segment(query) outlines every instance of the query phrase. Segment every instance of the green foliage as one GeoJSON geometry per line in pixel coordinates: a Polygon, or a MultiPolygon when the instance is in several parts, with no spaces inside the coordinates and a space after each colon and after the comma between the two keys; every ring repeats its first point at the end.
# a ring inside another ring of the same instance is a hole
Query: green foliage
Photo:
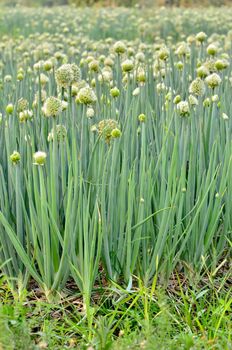
{"type": "Polygon", "coordinates": [[[199,273],[203,270],[213,271],[222,259],[229,260],[231,255],[232,209],[230,198],[231,188],[231,105],[229,96],[231,92],[231,21],[231,11],[209,9],[205,11],[152,9],[144,11],[139,18],[140,9],[80,9],[60,8],[44,9],[38,19],[38,9],[20,9],[3,10],[1,23],[2,39],[2,60],[0,100],[1,113],[0,136],[0,262],[11,289],[20,296],[28,289],[31,281],[35,281],[49,302],[60,301],[69,280],[73,279],[84,301],[89,328],[92,324],[91,296],[97,283],[101,283],[103,275],[106,280],[131,290],[134,280],[139,276],[145,286],[149,286],[158,272],[161,284],[166,285],[175,269],[187,274],[192,270],[199,273]],[[112,87],[117,87],[118,94],[112,94],[112,87]],[[201,86],[193,88],[193,81],[201,86]]]}
{"type": "Polygon", "coordinates": [[[82,307],[82,300],[76,295],[63,300],[57,304],[48,304],[32,293],[25,295],[21,302],[13,299],[5,284],[1,286],[2,290],[0,304],[0,344],[4,350],[40,349],[44,348],[55,349],[88,349],[92,348],[97,350],[116,349],[143,349],[147,350],[168,349],[177,350],[181,348],[188,349],[231,349],[231,301],[227,290],[228,286],[222,279],[215,277],[212,286],[208,276],[204,276],[205,283],[200,287],[192,284],[191,287],[180,281],[176,275],[175,287],[169,287],[168,292],[158,288],[154,284],[152,289],[145,287],[141,282],[138,289],[127,291],[116,285],[113,290],[102,294],[101,290],[97,290],[93,307],[92,327],[89,328],[82,307]]]}

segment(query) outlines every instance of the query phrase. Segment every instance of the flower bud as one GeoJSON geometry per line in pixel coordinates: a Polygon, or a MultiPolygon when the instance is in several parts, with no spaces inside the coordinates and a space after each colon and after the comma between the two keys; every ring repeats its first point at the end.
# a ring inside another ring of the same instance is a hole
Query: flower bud
{"type": "Polygon", "coordinates": [[[207,53],[212,56],[216,55],[216,54],[218,51],[218,49],[216,45],[212,44],[210,44],[207,48],[207,53]]]}
{"type": "Polygon", "coordinates": [[[93,108],[92,107],[88,107],[86,113],[87,118],[93,118],[95,113],[93,108]]]}
{"type": "Polygon", "coordinates": [[[201,43],[205,41],[207,37],[207,35],[203,32],[198,32],[200,33],[196,34],[196,40],[200,42],[201,43]]]}
{"type": "Polygon", "coordinates": [[[19,152],[15,151],[10,155],[10,159],[14,165],[15,164],[16,164],[20,162],[21,157],[19,152]]]}
{"type": "Polygon", "coordinates": [[[145,114],[141,114],[138,116],[138,120],[143,123],[146,121],[146,115],[145,114]]]}
{"type": "Polygon", "coordinates": [[[181,96],[179,95],[175,96],[175,98],[173,99],[173,103],[177,105],[181,100],[181,96]]]}
{"type": "Polygon", "coordinates": [[[14,109],[14,107],[12,103],[11,103],[7,105],[5,111],[6,109],[6,113],[8,114],[12,114],[14,109]]]}
{"type": "Polygon", "coordinates": [[[134,63],[130,60],[128,60],[130,59],[126,60],[123,62],[121,66],[123,71],[126,72],[130,72],[132,71],[134,67],[134,63]]]}
{"type": "Polygon", "coordinates": [[[111,96],[114,98],[118,97],[120,94],[120,90],[116,87],[115,87],[111,89],[110,92],[111,96]]]}
{"type": "Polygon", "coordinates": [[[53,62],[51,60],[47,60],[46,62],[45,60],[43,67],[45,71],[50,71],[51,70],[53,66],[53,62]]]}
{"type": "MultiPolygon", "coordinates": [[[[100,121],[97,126],[97,130],[100,136],[103,137],[106,142],[107,143],[109,144],[112,137],[116,137],[114,135],[118,135],[118,129],[120,132],[117,121],[112,119],[106,119],[101,121],[100,121]],[[112,134],[113,131],[113,135],[112,134]]],[[[118,137],[121,135],[117,136],[118,137]]]]}
{"type": "Polygon", "coordinates": [[[45,152],[39,151],[35,153],[34,152],[33,157],[34,163],[32,164],[37,165],[44,165],[46,160],[47,154],[45,152]]]}
{"type": "Polygon", "coordinates": [[[126,52],[126,48],[125,44],[121,41],[119,41],[115,43],[113,47],[114,52],[118,54],[122,54],[126,52]]]}
{"type": "Polygon", "coordinates": [[[116,128],[112,130],[111,135],[113,138],[119,138],[121,136],[121,132],[120,129],[116,128]]]}

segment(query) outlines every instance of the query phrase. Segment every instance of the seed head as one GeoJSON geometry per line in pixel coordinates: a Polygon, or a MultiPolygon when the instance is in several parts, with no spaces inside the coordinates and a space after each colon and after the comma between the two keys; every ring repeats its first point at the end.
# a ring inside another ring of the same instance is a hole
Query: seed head
{"type": "Polygon", "coordinates": [[[178,61],[176,64],[177,69],[179,69],[181,71],[183,69],[184,65],[182,61],[178,61]]]}
{"type": "Polygon", "coordinates": [[[198,32],[200,33],[196,34],[196,40],[200,42],[201,43],[205,41],[207,37],[206,33],[202,32],[198,32]]]}
{"type": "Polygon", "coordinates": [[[43,67],[45,71],[50,71],[52,69],[53,65],[53,64],[52,60],[48,60],[44,62],[43,67]]]}
{"type": "Polygon", "coordinates": [[[205,107],[209,107],[211,103],[211,102],[210,98],[206,98],[203,102],[203,106],[205,107]]]}
{"type": "Polygon", "coordinates": [[[133,70],[134,66],[134,65],[133,61],[132,61],[128,59],[124,61],[121,66],[123,71],[126,72],[131,72],[133,70]]]}
{"type": "Polygon", "coordinates": [[[20,112],[18,117],[20,122],[23,123],[21,122],[26,122],[27,120],[31,120],[33,116],[33,112],[30,110],[25,110],[21,112],[20,112]]]}
{"type": "Polygon", "coordinates": [[[124,53],[126,52],[126,48],[125,44],[121,41],[117,41],[114,45],[113,47],[113,51],[118,54],[119,54],[119,55],[124,53]]]}
{"type": "Polygon", "coordinates": [[[206,77],[205,81],[209,88],[213,89],[220,85],[221,81],[221,79],[219,75],[215,73],[212,74],[207,77],[206,77]]]}
{"type": "Polygon", "coordinates": [[[88,87],[83,87],[85,88],[81,88],[78,93],[77,98],[80,103],[87,105],[95,103],[97,100],[96,96],[92,88],[88,87]]]}
{"type": "MultiPolygon", "coordinates": [[[[112,137],[116,137],[112,135],[112,132],[117,135],[118,134],[119,126],[116,120],[110,119],[107,119],[100,121],[97,126],[97,129],[100,136],[109,144],[112,137]],[[113,131],[116,129],[118,131],[113,131]]],[[[117,137],[119,137],[118,135],[117,137]]]]}
{"type": "Polygon", "coordinates": [[[202,81],[199,77],[192,81],[191,85],[190,83],[189,91],[190,93],[198,96],[203,96],[205,92],[205,85],[203,81],[202,81]]]}
{"type": "Polygon", "coordinates": [[[207,53],[212,56],[216,55],[216,54],[218,51],[218,47],[214,44],[210,44],[207,48],[207,53]]]}
{"type": "Polygon", "coordinates": [[[56,70],[56,74],[55,75],[57,84],[59,87],[66,88],[72,85],[74,79],[74,75],[73,70],[71,64],[64,64],[56,70]]]}
{"type": "Polygon", "coordinates": [[[51,96],[52,97],[47,98],[44,104],[43,109],[44,113],[46,117],[55,117],[59,115],[62,111],[62,101],[59,99],[55,97],[51,96]]]}
{"type": "Polygon", "coordinates": [[[139,83],[145,83],[146,81],[146,74],[144,69],[143,68],[139,68],[137,74],[136,78],[139,83]]]}
{"type": "Polygon", "coordinates": [[[219,71],[226,69],[229,65],[229,61],[226,59],[218,59],[215,63],[215,68],[219,71]]]}
{"type": "Polygon", "coordinates": [[[193,95],[189,95],[189,99],[187,100],[189,100],[189,104],[193,106],[198,105],[198,101],[196,97],[193,95]]]}
{"type": "Polygon", "coordinates": [[[95,60],[92,60],[89,64],[89,69],[94,72],[98,72],[99,70],[99,63],[98,61],[94,59],[95,60]]]}
{"type": "Polygon", "coordinates": [[[190,49],[187,43],[183,43],[179,45],[176,51],[176,54],[180,57],[185,57],[190,55],[190,49]]]}
{"type": "Polygon", "coordinates": [[[163,46],[165,47],[160,48],[159,52],[158,53],[158,58],[163,61],[166,61],[168,59],[169,55],[169,49],[168,51],[167,47],[163,46]]]}
{"type": "Polygon", "coordinates": [[[76,83],[80,82],[81,78],[81,71],[79,67],[75,64],[71,64],[71,68],[73,73],[73,79],[72,83],[76,83]]]}
{"type": "Polygon", "coordinates": [[[189,115],[190,114],[189,103],[186,101],[182,101],[177,104],[177,108],[179,112],[180,116],[185,117],[189,115]]]}
{"type": "Polygon", "coordinates": [[[17,112],[19,113],[27,109],[28,109],[29,104],[27,100],[28,99],[20,98],[17,103],[17,112]]]}
{"type": "Polygon", "coordinates": [[[205,66],[203,65],[197,68],[197,75],[199,78],[203,78],[207,77],[210,73],[208,68],[205,66]]]}
{"type": "Polygon", "coordinates": [[[86,113],[87,118],[93,118],[95,113],[93,108],[92,107],[88,107],[86,113]]]}

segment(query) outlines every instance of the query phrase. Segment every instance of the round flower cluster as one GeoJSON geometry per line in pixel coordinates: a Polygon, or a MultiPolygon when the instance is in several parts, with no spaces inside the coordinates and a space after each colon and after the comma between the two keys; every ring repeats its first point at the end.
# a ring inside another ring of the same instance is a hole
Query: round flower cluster
{"type": "Polygon", "coordinates": [[[189,104],[192,106],[198,105],[198,99],[193,95],[189,95],[188,101],[189,99],[189,104]]]}
{"type": "Polygon", "coordinates": [[[229,61],[226,59],[218,59],[215,63],[215,68],[219,71],[226,69],[229,65],[229,61]]]}
{"type": "Polygon", "coordinates": [[[131,72],[133,70],[134,66],[133,62],[130,60],[128,59],[124,61],[121,65],[123,71],[126,72],[131,72]]]}
{"type": "Polygon", "coordinates": [[[214,44],[210,44],[207,48],[207,53],[212,56],[215,56],[216,55],[218,51],[218,47],[214,44]]]}
{"type": "Polygon", "coordinates": [[[199,78],[203,78],[207,77],[210,73],[208,68],[205,66],[203,65],[197,68],[197,75],[199,78]]]}
{"type": "Polygon", "coordinates": [[[20,98],[17,103],[17,112],[19,113],[23,111],[28,109],[29,104],[27,100],[23,98],[20,98]]]}
{"type": "Polygon", "coordinates": [[[182,101],[178,103],[177,106],[178,111],[180,115],[180,116],[185,117],[189,115],[190,113],[189,103],[186,101],[182,101]]]}
{"type": "Polygon", "coordinates": [[[98,61],[94,59],[95,60],[92,60],[89,64],[89,69],[92,71],[97,73],[99,70],[99,63],[98,61]]]}
{"type": "Polygon", "coordinates": [[[97,130],[101,138],[102,137],[109,145],[111,138],[116,138],[121,136],[121,132],[117,121],[112,119],[107,119],[100,121],[97,126],[97,130]]]}
{"type": "Polygon", "coordinates": [[[11,103],[10,103],[6,106],[6,110],[5,108],[7,114],[12,114],[14,110],[14,105],[11,103]]]}
{"type": "Polygon", "coordinates": [[[48,60],[44,62],[43,67],[45,71],[50,71],[53,67],[53,62],[50,60],[48,60]]]}
{"type": "Polygon", "coordinates": [[[196,36],[196,40],[200,42],[201,43],[205,41],[207,37],[206,33],[202,32],[199,32],[196,36]]]}
{"type": "Polygon", "coordinates": [[[187,43],[183,43],[181,44],[180,44],[176,50],[176,54],[180,57],[186,57],[190,55],[190,49],[187,43]]]}
{"type": "Polygon", "coordinates": [[[158,53],[158,58],[161,60],[166,61],[168,59],[169,55],[169,49],[168,51],[167,47],[163,46],[165,47],[160,48],[159,52],[158,53]]]}
{"type": "Polygon", "coordinates": [[[126,52],[126,48],[125,44],[121,41],[117,41],[114,45],[113,47],[113,51],[118,54],[122,54],[126,52]]]}
{"type": "Polygon", "coordinates": [[[8,83],[12,82],[12,76],[10,75],[5,75],[4,79],[4,83],[8,83]]]}
{"type": "Polygon", "coordinates": [[[71,86],[72,83],[74,78],[73,72],[72,68],[70,64],[64,64],[56,70],[56,74],[55,75],[57,84],[59,87],[66,88],[70,86],[71,86]]]}
{"type": "Polygon", "coordinates": [[[176,95],[173,100],[173,103],[177,105],[180,101],[181,103],[181,96],[180,95],[176,95]]]}
{"type": "Polygon", "coordinates": [[[71,64],[71,68],[73,73],[73,79],[72,83],[78,83],[81,79],[81,71],[79,67],[75,64],[71,64]]]}
{"type": "Polygon", "coordinates": [[[47,155],[45,152],[41,151],[37,151],[37,152],[33,154],[34,165],[41,165],[41,166],[45,164],[46,159],[47,155]]]}
{"type": "Polygon", "coordinates": [[[138,117],[138,120],[143,123],[146,121],[146,115],[142,113],[142,115],[141,113],[138,117]]]}
{"type": "Polygon", "coordinates": [[[206,77],[205,81],[209,88],[213,89],[220,85],[221,81],[221,79],[219,75],[215,73],[212,74],[206,77]]]}
{"type": "Polygon", "coordinates": [[[13,164],[16,164],[20,162],[21,157],[19,152],[15,151],[10,155],[10,159],[13,164]]]}
{"type": "Polygon", "coordinates": [[[199,78],[197,78],[191,82],[190,86],[189,87],[189,92],[192,94],[199,96],[203,96],[205,92],[205,85],[203,81],[198,77],[199,78]]]}
{"type": "Polygon", "coordinates": [[[116,87],[115,87],[111,89],[110,92],[111,96],[114,98],[118,97],[120,94],[120,90],[116,87]]]}
{"type": "Polygon", "coordinates": [[[47,98],[44,104],[43,109],[44,115],[47,117],[55,117],[59,115],[62,111],[62,101],[59,99],[55,97],[51,96],[52,97],[47,98]]]}
{"type": "Polygon", "coordinates": [[[74,64],[63,64],[63,65],[59,67],[56,71],[55,78],[56,76],[56,81],[58,86],[63,88],[67,88],[73,84],[74,82],[78,82],[80,79],[81,75],[80,70],[78,66],[74,64]]]}
{"type": "Polygon", "coordinates": [[[95,113],[93,108],[92,107],[88,107],[86,113],[86,117],[91,119],[92,118],[93,118],[95,113]]]}
{"type": "Polygon", "coordinates": [[[215,65],[215,61],[214,59],[210,59],[206,61],[205,61],[203,65],[204,65],[209,72],[209,74],[210,74],[216,71],[215,65]]]}
{"type": "Polygon", "coordinates": [[[77,95],[77,101],[83,104],[88,105],[95,103],[97,100],[97,98],[92,88],[88,87],[84,87],[80,89],[77,95]]]}

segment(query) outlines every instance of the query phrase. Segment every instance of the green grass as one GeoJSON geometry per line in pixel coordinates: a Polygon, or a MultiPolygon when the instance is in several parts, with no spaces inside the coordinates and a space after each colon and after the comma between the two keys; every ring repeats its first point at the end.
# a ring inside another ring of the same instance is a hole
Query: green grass
{"type": "Polygon", "coordinates": [[[182,276],[174,275],[172,281],[166,291],[159,287],[147,288],[140,284],[129,292],[116,285],[114,290],[106,288],[104,292],[102,288],[94,293],[92,303],[92,324],[89,328],[82,300],[73,290],[71,295],[62,299],[59,303],[49,304],[42,298],[39,290],[24,295],[21,301],[12,298],[12,294],[2,279],[1,286],[0,317],[0,343],[3,349],[39,349],[43,348],[54,349],[94,349],[98,350],[115,349],[174,349],[231,349],[231,330],[232,322],[231,317],[230,280],[226,281],[226,272],[224,278],[220,277],[221,271],[219,276],[201,276],[199,283],[195,287],[192,280],[181,280],[182,276]]]}

